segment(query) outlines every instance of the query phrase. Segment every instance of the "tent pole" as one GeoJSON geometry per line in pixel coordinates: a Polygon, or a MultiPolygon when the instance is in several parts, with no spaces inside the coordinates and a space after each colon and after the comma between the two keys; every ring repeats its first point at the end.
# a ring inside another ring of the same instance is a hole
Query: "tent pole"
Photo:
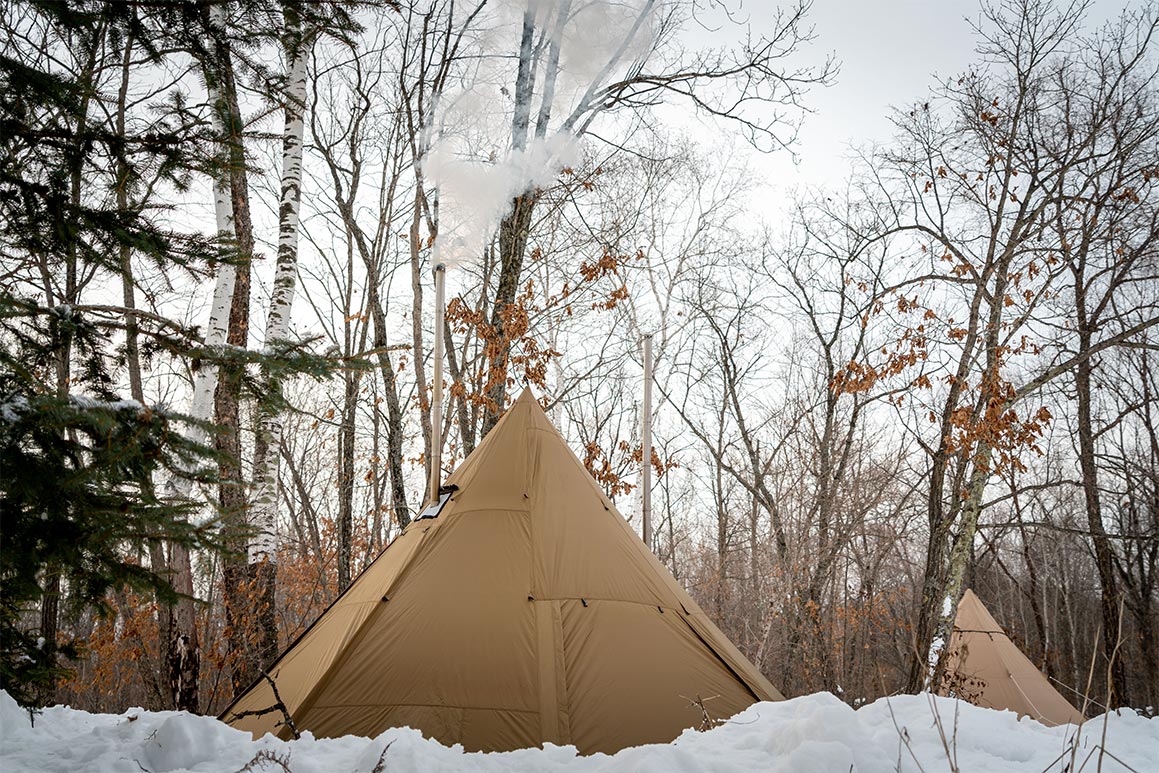
{"type": "Polygon", "coordinates": [[[441,457],[443,410],[443,374],[445,307],[445,264],[439,262],[434,268],[435,290],[435,306],[431,422],[431,446],[432,452],[428,501],[433,502],[438,501],[441,478],[441,457]]]}
{"type": "Polygon", "coordinates": [[[651,424],[652,412],[651,401],[652,379],[652,334],[646,334],[643,339],[643,358],[644,386],[642,410],[642,458],[641,465],[642,511],[642,524],[643,540],[651,551],[652,548],[651,497],[651,448],[651,424]]]}

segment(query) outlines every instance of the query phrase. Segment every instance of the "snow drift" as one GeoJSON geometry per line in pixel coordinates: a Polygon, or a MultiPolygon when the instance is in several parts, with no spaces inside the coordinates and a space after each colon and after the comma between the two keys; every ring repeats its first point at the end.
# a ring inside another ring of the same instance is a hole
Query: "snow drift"
{"type": "Polygon", "coordinates": [[[7,773],[58,772],[166,772],[291,771],[295,773],[369,773],[373,771],[578,771],[824,771],[865,773],[947,770],[951,758],[960,771],[998,773],[1098,769],[1101,754],[1102,771],[1159,771],[1159,720],[1150,720],[1126,710],[1088,721],[1085,725],[1050,728],[1007,712],[983,709],[949,699],[924,695],[887,698],[854,710],[827,692],[775,703],[759,703],[708,732],[687,731],[670,744],[629,748],[614,755],[578,756],[573,747],[552,747],[491,754],[465,753],[459,747],[447,748],[410,729],[392,729],[375,738],[303,739],[284,742],[267,735],[258,741],[211,718],[176,712],[148,712],[136,708],[119,715],[92,714],[63,707],[50,708],[31,719],[6,693],[0,692],[0,768],[7,773]]]}

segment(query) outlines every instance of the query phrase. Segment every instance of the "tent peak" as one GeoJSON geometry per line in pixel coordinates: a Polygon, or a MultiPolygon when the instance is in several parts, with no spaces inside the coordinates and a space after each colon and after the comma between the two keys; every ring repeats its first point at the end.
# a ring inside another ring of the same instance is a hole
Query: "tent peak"
{"type": "Polygon", "coordinates": [[[547,421],[546,413],[535,394],[529,386],[523,388],[516,400],[507,408],[507,413],[513,413],[518,412],[531,413],[540,417],[547,421]]]}
{"type": "Polygon", "coordinates": [[[1083,715],[1068,702],[1050,683],[1047,677],[1016,646],[986,607],[970,589],[965,589],[959,603],[947,651],[946,671],[937,691],[944,695],[956,695],[976,705],[1003,710],[1011,710],[1049,725],[1076,724],[1083,722],[1083,715]]]}

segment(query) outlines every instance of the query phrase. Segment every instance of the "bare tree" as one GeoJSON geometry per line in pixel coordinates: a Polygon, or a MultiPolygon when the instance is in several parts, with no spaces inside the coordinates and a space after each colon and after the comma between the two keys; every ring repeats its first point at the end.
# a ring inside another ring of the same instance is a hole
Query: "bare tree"
{"type": "MultiPolygon", "coordinates": [[[[925,414],[937,433],[921,443],[929,456],[928,547],[908,688],[917,691],[940,673],[940,643],[947,641],[988,486],[996,471],[1023,466],[1022,456],[1039,452],[1038,442],[1053,414],[1041,401],[1041,387],[1089,360],[1094,351],[1043,353],[1057,313],[1051,302],[1068,268],[1060,255],[1068,241],[1051,230],[1059,207],[1069,210],[1076,175],[1089,163],[1087,149],[1108,143],[1114,130],[1100,120],[1079,126],[1068,112],[1077,104],[1113,105],[1121,95],[1078,76],[1085,57],[1119,62],[1124,83],[1151,80],[1140,72],[1145,36],[1130,44],[1112,35],[1093,46],[1075,45],[1085,7],[1076,3],[1057,10],[1048,4],[1029,0],[986,7],[979,38],[980,68],[942,86],[931,99],[897,115],[902,149],[882,155],[874,183],[883,198],[881,234],[906,236],[924,258],[878,295],[879,311],[895,306],[906,327],[897,345],[868,370],[849,369],[862,386],[884,376],[918,373],[909,380],[913,419],[925,414]],[[952,366],[937,370],[932,355],[952,357],[952,366]],[[1011,373],[1030,370],[1029,378],[1013,378],[1011,373]]],[[[1099,341],[1099,350],[1127,341],[1155,320],[1119,328],[1099,341]]]]}

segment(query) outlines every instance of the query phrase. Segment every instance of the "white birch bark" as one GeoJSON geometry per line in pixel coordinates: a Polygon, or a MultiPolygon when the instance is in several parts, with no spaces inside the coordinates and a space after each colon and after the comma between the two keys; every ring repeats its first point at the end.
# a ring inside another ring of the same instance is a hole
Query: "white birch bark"
{"type": "MultiPolygon", "coordinates": [[[[181,597],[175,609],[168,667],[171,693],[177,709],[199,711],[199,678],[200,658],[195,606],[193,598],[195,593],[191,556],[186,548],[174,543],[171,548],[170,563],[174,573],[173,588],[181,597]]],[[[218,267],[203,343],[204,348],[211,351],[222,347],[227,341],[230,311],[237,274],[236,263],[220,261],[218,267]]],[[[207,422],[212,418],[214,398],[219,372],[217,364],[204,360],[194,374],[188,414],[198,422],[207,422]]],[[[215,221],[218,240],[226,249],[236,242],[227,156],[223,157],[214,188],[215,221]]],[[[186,475],[170,479],[169,492],[181,498],[187,498],[192,488],[192,478],[186,475]]],[[[188,439],[204,445],[209,440],[207,430],[196,424],[189,430],[188,439]]],[[[225,7],[216,5],[210,8],[210,20],[216,24],[225,25],[225,7]]],[[[211,86],[210,99],[215,102],[224,96],[211,86]]]]}
{"type": "MultiPolygon", "coordinates": [[[[288,77],[285,111],[279,229],[278,255],[262,351],[269,356],[288,338],[291,309],[295,293],[298,253],[298,236],[304,132],[304,106],[307,86],[306,59],[308,47],[298,27],[291,19],[286,19],[290,43],[287,53],[288,77]]],[[[255,465],[255,489],[251,513],[253,533],[248,556],[250,564],[276,560],[278,484],[282,423],[280,411],[264,407],[259,422],[259,444],[265,451],[255,465]]],[[[273,391],[279,387],[267,374],[264,379],[267,389],[273,391]]]]}
{"type": "MultiPolygon", "coordinates": [[[[204,348],[209,350],[221,347],[227,342],[229,315],[237,272],[234,262],[219,262],[203,343],[204,348]]],[[[215,363],[203,362],[194,374],[188,415],[198,421],[208,421],[212,418],[213,400],[218,378],[218,368],[215,363]]],[[[216,229],[219,242],[225,246],[235,242],[228,164],[224,158],[214,186],[214,198],[216,229]]],[[[209,436],[202,427],[194,426],[188,435],[189,440],[204,444],[209,436]]],[[[187,496],[193,483],[187,478],[181,478],[173,483],[180,496],[187,496]]],[[[215,23],[224,24],[225,9],[216,5],[210,8],[211,18],[215,23]]],[[[211,85],[210,100],[216,101],[224,97],[211,85]]]]}
{"type": "MultiPolygon", "coordinates": [[[[236,276],[236,264],[221,262],[218,267],[203,343],[205,349],[210,350],[221,347],[225,344],[228,332],[229,315],[236,276]]],[[[213,400],[218,378],[218,366],[214,363],[203,361],[193,376],[193,385],[187,414],[196,421],[205,422],[212,418],[213,400]]],[[[215,186],[215,208],[218,237],[224,244],[233,241],[232,210],[228,179],[218,180],[215,186]]],[[[192,479],[182,476],[171,481],[172,492],[181,497],[187,497],[192,487],[192,479]]],[[[186,437],[193,442],[204,444],[209,438],[203,426],[193,425],[186,437]]]]}
{"type": "Polygon", "coordinates": [[[957,537],[952,544],[948,560],[949,567],[941,604],[927,658],[926,688],[933,692],[940,687],[937,681],[940,677],[943,660],[952,635],[958,604],[965,589],[965,581],[972,545],[977,532],[977,526],[982,507],[982,497],[989,480],[992,452],[984,442],[975,461],[957,537]]]}

